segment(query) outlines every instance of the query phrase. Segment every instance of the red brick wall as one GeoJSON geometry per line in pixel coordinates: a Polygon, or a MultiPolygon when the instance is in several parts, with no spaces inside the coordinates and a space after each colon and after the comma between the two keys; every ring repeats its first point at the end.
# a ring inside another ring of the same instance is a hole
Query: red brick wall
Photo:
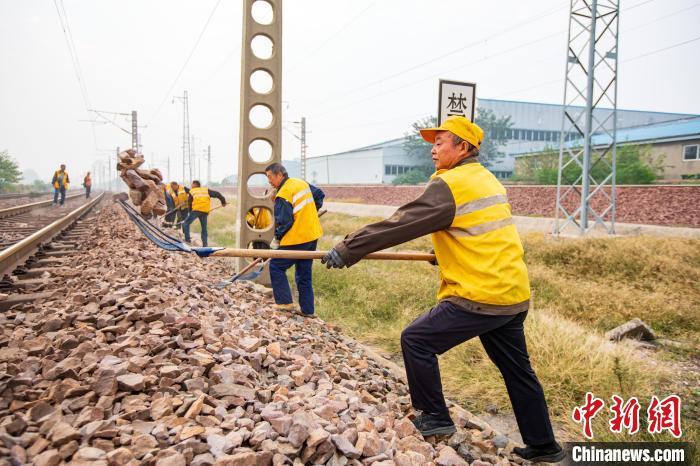
{"type": "MultiPolygon", "coordinates": [[[[624,186],[617,189],[618,202],[616,219],[620,222],[680,226],[700,227],[700,186],[624,186]]],[[[423,186],[322,186],[328,200],[344,200],[369,204],[392,205],[400,205],[417,197],[423,190],[423,186]]],[[[526,215],[554,217],[556,186],[507,186],[509,200],[515,215],[526,215]]],[[[602,199],[594,199],[593,208],[600,208],[602,199]]],[[[570,207],[579,202],[578,197],[571,196],[570,207]]]]}

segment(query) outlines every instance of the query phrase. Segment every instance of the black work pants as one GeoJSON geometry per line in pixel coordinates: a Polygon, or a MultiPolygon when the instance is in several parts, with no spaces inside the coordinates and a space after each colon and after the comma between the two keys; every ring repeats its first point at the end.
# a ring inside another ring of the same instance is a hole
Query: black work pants
{"type": "Polygon", "coordinates": [[[471,313],[450,302],[442,301],[434,308],[416,319],[401,334],[401,344],[413,408],[430,413],[448,413],[442,390],[438,361],[436,356],[474,337],[479,337],[488,355],[502,373],[523,441],[528,445],[542,445],[555,441],[543,390],[531,366],[526,346],[523,323],[528,311],[516,315],[494,316],[471,313]]]}

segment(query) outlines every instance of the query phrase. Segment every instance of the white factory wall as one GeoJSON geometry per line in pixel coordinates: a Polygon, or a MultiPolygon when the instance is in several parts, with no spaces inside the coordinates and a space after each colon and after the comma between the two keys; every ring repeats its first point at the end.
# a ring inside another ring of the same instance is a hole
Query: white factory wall
{"type": "Polygon", "coordinates": [[[307,181],[313,184],[381,184],[384,171],[382,160],[382,149],[376,149],[353,153],[340,154],[329,156],[314,157],[307,159],[307,181]]]}

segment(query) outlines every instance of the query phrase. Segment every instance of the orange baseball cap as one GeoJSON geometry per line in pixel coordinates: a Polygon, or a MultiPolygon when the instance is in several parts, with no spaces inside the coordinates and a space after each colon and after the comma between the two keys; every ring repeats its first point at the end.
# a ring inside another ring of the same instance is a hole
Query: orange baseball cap
{"type": "Polygon", "coordinates": [[[483,130],[477,125],[471,122],[466,118],[461,116],[452,116],[444,120],[440,127],[421,129],[420,132],[422,138],[429,143],[434,143],[437,133],[441,131],[448,131],[458,136],[464,140],[470,143],[478,149],[479,149],[484,136],[483,130]]]}

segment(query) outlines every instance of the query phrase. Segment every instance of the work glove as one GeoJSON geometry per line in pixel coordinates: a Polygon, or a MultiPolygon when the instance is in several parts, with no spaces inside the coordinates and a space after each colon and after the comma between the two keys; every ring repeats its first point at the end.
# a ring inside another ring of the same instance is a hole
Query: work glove
{"type": "Polygon", "coordinates": [[[276,250],[279,249],[280,245],[280,241],[276,237],[271,241],[270,245],[270,249],[276,250]]]}
{"type": "Polygon", "coordinates": [[[328,252],[321,260],[321,264],[325,264],[328,269],[333,268],[342,268],[346,266],[345,262],[341,256],[336,250],[335,248],[331,248],[328,252]]]}

